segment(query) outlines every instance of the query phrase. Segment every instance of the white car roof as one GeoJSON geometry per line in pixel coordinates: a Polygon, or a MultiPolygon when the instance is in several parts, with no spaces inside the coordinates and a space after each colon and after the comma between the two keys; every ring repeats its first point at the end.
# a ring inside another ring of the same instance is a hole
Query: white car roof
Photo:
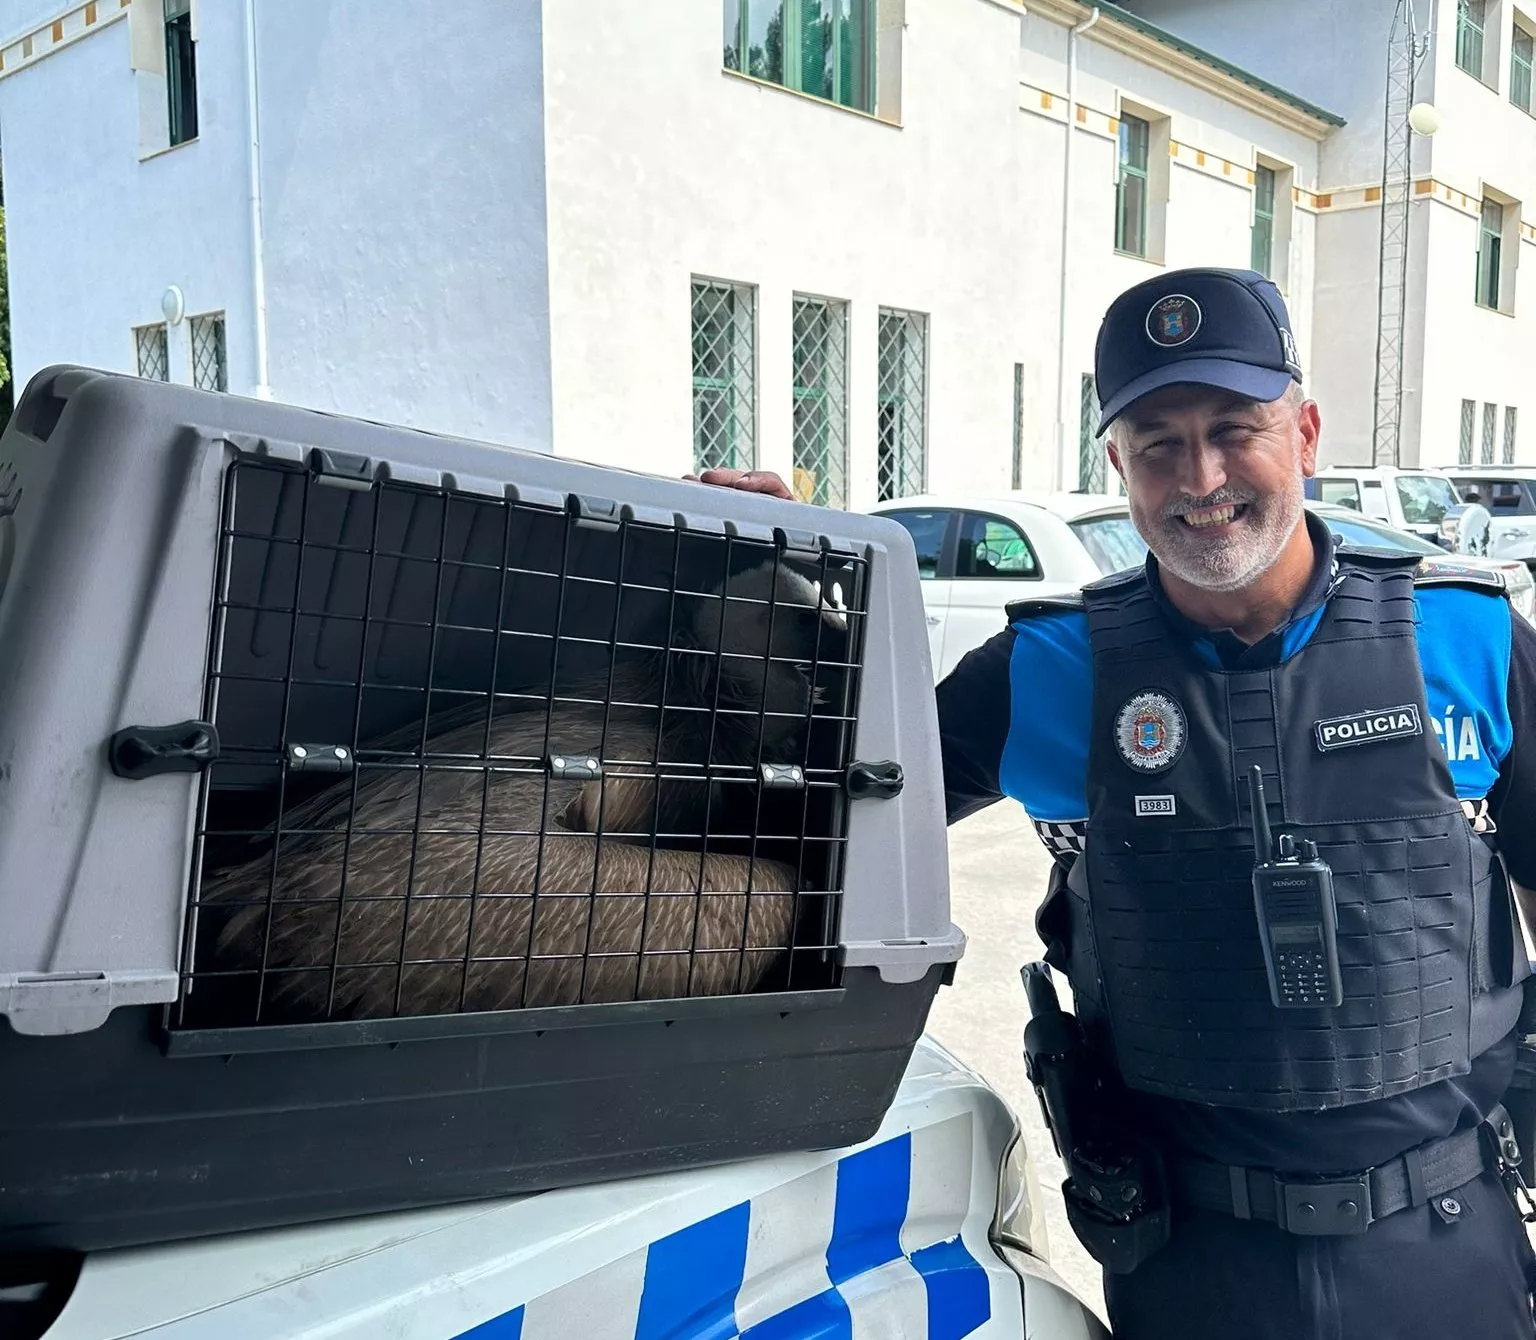
{"type": "Polygon", "coordinates": [[[875,513],[901,509],[944,509],[997,510],[1001,508],[1023,508],[1049,514],[1068,522],[1102,511],[1125,512],[1125,498],[1107,494],[1054,493],[1031,490],[1006,490],[988,494],[926,494],[883,501],[868,509],[875,513]]]}
{"type": "Polygon", "coordinates": [[[1022,490],[1018,496],[1027,496],[1066,521],[1072,521],[1102,512],[1121,513],[1128,511],[1127,500],[1122,496],[1105,493],[1081,493],[1071,492],[1030,494],[1022,490]]]}
{"type": "Polygon", "coordinates": [[[1444,469],[1438,467],[1372,466],[1331,465],[1317,469],[1316,476],[1322,478],[1342,475],[1352,477],[1383,480],[1400,475],[1421,475],[1449,477],[1444,469]]]}

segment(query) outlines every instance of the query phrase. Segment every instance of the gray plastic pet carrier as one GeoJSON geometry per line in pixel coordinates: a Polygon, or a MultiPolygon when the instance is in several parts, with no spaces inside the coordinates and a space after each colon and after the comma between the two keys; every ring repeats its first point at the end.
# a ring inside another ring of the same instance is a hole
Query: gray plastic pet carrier
{"type": "Polygon", "coordinates": [[[867,1138],[875,1131],[964,939],[951,922],[935,711],[914,548],[896,523],[67,366],[34,377],[0,442],[0,1013],[0,1248],[85,1250],[511,1193],[867,1138]]]}

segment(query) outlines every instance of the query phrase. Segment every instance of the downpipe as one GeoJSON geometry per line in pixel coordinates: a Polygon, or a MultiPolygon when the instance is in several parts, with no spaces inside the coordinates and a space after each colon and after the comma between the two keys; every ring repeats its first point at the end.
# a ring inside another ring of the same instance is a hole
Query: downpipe
{"type": "Polygon", "coordinates": [[[249,136],[248,145],[248,192],[251,228],[253,297],[256,381],[253,391],[255,398],[265,400],[272,398],[269,376],[262,198],[260,163],[259,98],[255,0],[244,0],[245,42],[245,74],[249,136]]]}
{"type": "Polygon", "coordinates": [[[1065,412],[1067,400],[1066,387],[1066,344],[1071,212],[1072,169],[1077,99],[1077,38],[1091,29],[1100,20],[1101,10],[1095,6],[1088,18],[1069,29],[1067,40],[1067,97],[1063,173],[1063,190],[1058,313],[1058,349],[1055,462],[1053,474],[1053,491],[1062,492],[1065,483],[1067,434],[1065,412]]]}

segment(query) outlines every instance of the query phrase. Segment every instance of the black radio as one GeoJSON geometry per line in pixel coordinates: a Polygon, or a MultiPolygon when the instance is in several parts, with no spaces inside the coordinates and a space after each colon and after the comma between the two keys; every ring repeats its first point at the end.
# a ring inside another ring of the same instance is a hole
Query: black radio
{"type": "Polygon", "coordinates": [[[1252,882],[1259,929],[1264,953],[1272,1003],[1279,1008],[1338,1007],[1344,1000],[1338,956],[1336,911],[1331,869],[1319,859],[1315,843],[1281,834],[1277,849],[1272,841],[1263,792],[1261,768],[1254,766],[1249,775],[1255,854],[1252,882]]]}

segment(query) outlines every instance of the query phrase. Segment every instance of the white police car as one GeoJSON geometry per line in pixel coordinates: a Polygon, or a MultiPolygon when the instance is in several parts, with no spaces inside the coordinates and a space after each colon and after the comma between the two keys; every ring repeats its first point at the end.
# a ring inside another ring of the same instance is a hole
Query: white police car
{"type": "Polygon", "coordinates": [[[507,1199],[88,1255],[77,1278],[0,1290],[0,1334],[39,1340],[491,1340],[790,1340],[841,1336],[888,1340],[1108,1340],[1104,1326],[1050,1269],[1036,1187],[1015,1115],[991,1086],[927,1036],[918,1043],[896,1098],[874,1138],[854,1148],[773,1157],[507,1199]]]}

